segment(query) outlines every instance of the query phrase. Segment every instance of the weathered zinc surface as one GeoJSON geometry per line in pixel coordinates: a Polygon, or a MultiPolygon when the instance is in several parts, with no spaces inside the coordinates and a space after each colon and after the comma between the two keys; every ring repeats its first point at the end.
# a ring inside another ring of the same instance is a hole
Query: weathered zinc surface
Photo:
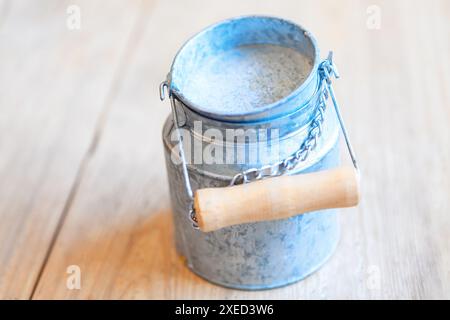
{"type": "MultiPolygon", "coordinates": [[[[242,163],[211,164],[199,161],[188,165],[190,180],[193,189],[228,185],[234,175],[246,169],[272,163],[295,152],[307,137],[310,123],[316,112],[320,94],[318,68],[319,62],[319,51],[315,41],[310,34],[300,27],[284,20],[268,17],[251,16],[227,20],[206,29],[188,41],[176,56],[169,77],[170,88],[177,99],[177,110],[183,129],[188,129],[192,144],[196,141],[205,148],[209,145],[222,146],[220,141],[212,141],[193,129],[196,121],[201,121],[203,131],[213,127],[225,136],[228,129],[268,129],[277,130],[278,152],[252,162],[242,163]]],[[[206,233],[193,229],[188,216],[189,198],[186,194],[181,165],[174,163],[172,150],[177,142],[173,140],[173,123],[170,117],[164,126],[163,135],[175,226],[176,244],[178,252],[185,257],[192,271],[212,282],[230,287],[245,289],[262,289],[281,286],[300,280],[319,268],[334,251],[339,237],[339,227],[335,210],[326,210],[305,214],[282,220],[237,225],[206,233]]],[[[333,110],[329,107],[325,112],[321,135],[316,148],[291,174],[320,170],[336,166],[340,159],[337,145],[338,129],[333,110]]],[[[250,140],[236,147],[251,150],[255,147],[256,141],[250,140]]],[[[223,159],[227,159],[228,148],[223,148],[223,159]]],[[[267,145],[276,144],[269,135],[267,145]]]]}

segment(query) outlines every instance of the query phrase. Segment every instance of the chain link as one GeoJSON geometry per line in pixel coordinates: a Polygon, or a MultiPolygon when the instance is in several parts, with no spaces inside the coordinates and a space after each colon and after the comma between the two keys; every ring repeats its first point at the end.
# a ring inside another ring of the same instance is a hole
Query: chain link
{"type": "Polygon", "coordinates": [[[230,182],[230,186],[246,183],[263,179],[269,177],[274,177],[282,175],[296,167],[300,162],[304,162],[313,150],[317,147],[318,141],[322,133],[322,125],[324,121],[324,114],[326,107],[326,102],[329,96],[326,84],[330,81],[330,74],[336,74],[334,66],[328,59],[323,61],[319,67],[320,84],[319,89],[319,95],[315,113],[310,125],[307,137],[300,146],[300,148],[286,158],[270,165],[266,165],[259,168],[251,168],[235,175],[230,182]]]}

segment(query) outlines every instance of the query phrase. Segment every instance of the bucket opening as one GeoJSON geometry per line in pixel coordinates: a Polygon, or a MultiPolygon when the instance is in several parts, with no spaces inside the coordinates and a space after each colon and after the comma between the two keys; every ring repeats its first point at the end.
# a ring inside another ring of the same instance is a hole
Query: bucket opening
{"type": "Polygon", "coordinates": [[[233,117],[264,112],[280,105],[299,94],[311,81],[317,68],[319,55],[316,43],[312,35],[301,27],[283,19],[260,16],[247,16],[224,21],[209,27],[190,39],[179,51],[172,66],[170,84],[173,91],[186,106],[202,114],[233,117]]]}

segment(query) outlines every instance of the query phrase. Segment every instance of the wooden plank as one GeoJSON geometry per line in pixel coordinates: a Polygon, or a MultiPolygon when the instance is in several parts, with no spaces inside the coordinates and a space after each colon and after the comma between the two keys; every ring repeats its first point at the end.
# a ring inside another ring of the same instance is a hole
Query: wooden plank
{"type": "Polygon", "coordinates": [[[448,34],[449,4],[444,1],[322,1],[319,6],[315,1],[278,1],[274,4],[254,0],[218,2],[213,6],[203,1],[159,2],[145,28],[145,34],[133,50],[132,64],[112,106],[96,153],[88,164],[77,193],[37,288],[35,298],[161,298],[262,298],[450,298],[449,278],[450,260],[448,201],[450,170],[448,93],[444,90],[450,85],[448,55],[449,51],[448,34]],[[223,18],[248,13],[268,13],[289,18],[306,26],[316,34],[323,51],[333,47],[343,78],[335,85],[362,169],[363,183],[362,202],[360,208],[347,210],[341,215],[342,237],[336,254],[322,269],[298,284],[275,290],[252,292],[230,290],[210,284],[189,272],[175,252],[172,240],[172,227],[160,136],[162,123],[168,112],[168,106],[159,102],[155,89],[165,75],[175,51],[187,37],[205,25],[223,18]],[[78,265],[81,271],[81,290],[69,290],[66,285],[67,269],[71,265],[78,265]],[[381,9],[382,18],[379,31],[367,28],[367,8],[372,4],[381,9]]]}
{"type": "Polygon", "coordinates": [[[40,2],[18,1],[7,1],[0,8],[0,85],[1,89],[0,102],[0,289],[0,298],[13,299],[25,299],[30,297],[53,240],[79,174],[80,165],[89,150],[96,128],[96,123],[107,100],[121,56],[138,10],[133,1],[124,13],[121,1],[109,1],[107,6],[98,2],[86,1],[44,1],[40,2]],[[67,9],[73,3],[81,9],[81,30],[69,29],[66,24],[68,16],[67,9]]]}

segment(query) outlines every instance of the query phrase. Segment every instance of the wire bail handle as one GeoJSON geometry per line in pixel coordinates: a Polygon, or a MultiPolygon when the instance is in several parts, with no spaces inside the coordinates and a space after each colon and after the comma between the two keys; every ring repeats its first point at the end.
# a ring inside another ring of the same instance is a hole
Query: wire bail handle
{"type": "MultiPolygon", "coordinates": [[[[309,154],[317,145],[317,139],[321,132],[321,125],[323,121],[323,113],[326,106],[325,100],[330,96],[343,134],[352,163],[359,175],[359,169],[357,163],[356,157],[349,139],[345,125],[340,112],[340,108],[336,98],[332,84],[332,77],[339,79],[340,77],[336,66],[333,61],[333,53],[331,50],[326,59],[321,63],[318,70],[321,82],[319,90],[323,90],[321,93],[325,99],[319,98],[319,102],[316,113],[320,116],[320,121],[316,122],[316,117],[312,122],[310,132],[307,138],[302,144],[299,150],[289,157],[281,161],[271,165],[267,165],[260,168],[253,168],[237,174],[231,179],[230,185],[236,185],[239,179],[243,183],[251,182],[247,175],[252,174],[255,180],[282,175],[296,167],[296,164],[305,160],[309,154]],[[316,128],[319,128],[318,135],[316,132],[312,137],[311,134],[316,128]],[[324,81],[327,87],[321,88],[324,81]],[[268,170],[270,174],[262,174],[268,170]]],[[[186,192],[189,199],[189,208],[188,217],[192,224],[193,228],[199,229],[198,222],[195,214],[194,205],[194,196],[190,182],[188,170],[182,141],[183,141],[180,129],[175,103],[175,97],[170,88],[168,80],[164,80],[159,87],[159,92],[161,101],[165,100],[167,92],[170,100],[172,117],[179,144],[179,154],[181,162],[186,192]]]]}
{"type": "Polygon", "coordinates": [[[185,155],[183,145],[183,141],[182,136],[179,129],[180,129],[178,116],[176,110],[175,102],[175,98],[170,89],[169,82],[166,80],[159,85],[160,100],[163,101],[166,96],[167,91],[169,96],[171,106],[171,110],[174,127],[177,134],[177,138],[179,145],[179,156],[180,156],[183,174],[186,192],[188,196],[189,200],[188,208],[189,207],[188,217],[191,222],[194,229],[199,229],[198,222],[195,215],[194,205],[194,197],[191,184],[190,183],[189,175],[185,155]]]}
{"type": "Polygon", "coordinates": [[[340,78],[337,68],[333,61],[333,53],[331,50],[328,55],[327,59],[322,62],[319,71],[321,75],[326,82],[328,92],[331,97],[336,114],[343,134],[352,163],[356,171],[359,173],[359,169],[354,151],[351,144],[345,125],[344,121],[341,115],[340,108],[336,98],[332,84],[331,78],[333,75],[336,79],[340,78]]]}

